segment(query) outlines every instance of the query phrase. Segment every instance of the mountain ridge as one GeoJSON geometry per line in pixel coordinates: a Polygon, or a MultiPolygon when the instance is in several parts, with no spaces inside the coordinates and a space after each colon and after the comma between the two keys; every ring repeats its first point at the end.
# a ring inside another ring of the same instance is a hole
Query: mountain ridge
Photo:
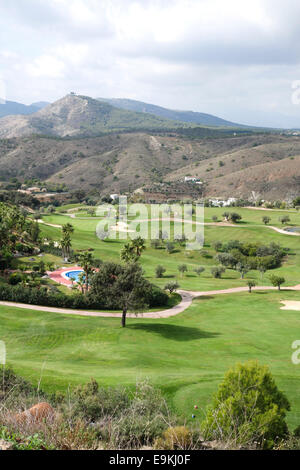
{"type": "Polygon", "coordinates": [[[108,98],[96,98],[100,101],[104,101],[118,108],[139,112],[143,112],[148,113],[168,119],[205,126],[232,127],[250,128],[253,126],[249,126],[232,122],[210,114],[200,112],[179,110],[174,110],[152,104],[130,99],[108,98]]]}
{"type": "Polygon", "coordinates": [[[22,183],[26,180],[39,180],[52,185],[63,184],[71,191],[75,188],[95,192],[99,195],[131,193],[138,189],[146,189],[145,195],[155,192],[157,182],[162,189],[161,194],[167,194],[165,200],[172,199],[181,189],[188,195],[192,185],[185,184],[185,176],[196,177],[204,182],[204,197],[223,196],[250,198],[252,191],[260,194],[262,199],[270,200],[285,199],[292,194],[294,198],[299,195],[300,181],[300,137],[267,134],[234,136],[223,138],[193,139],[174,133],[153,134],[142,132],[135,133],[114,133],[97,137],[60,139],[43,136],[33,136],[0,141],[0,180],[4,186],[7,181],[16,178],[22,183]]]}
{"type": "Polygon", "coordinates": [[[134,112],[113,107],[108,103],[99,101],[89,97],[85,96],[70,94],[28,116],[14,115],[16,116],[7,116],[0,119],[0,138],[6,138],[21,137],[36,134],[53,136],[58,137],[91,136],[112,131],[154,129],[160,130],[172,128],[193,127],[193,125],[169,120],[149,114],[134,112]]]}

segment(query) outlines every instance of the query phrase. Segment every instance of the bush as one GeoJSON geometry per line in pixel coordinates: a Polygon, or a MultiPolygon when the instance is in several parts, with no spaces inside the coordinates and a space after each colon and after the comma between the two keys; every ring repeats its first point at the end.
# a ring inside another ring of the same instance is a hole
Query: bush
{"type": "MultiPolygon", "coordinates": [[[[85,296],[79,292],[72,295],[67,295],[62,293],[50,292],[45,288],[27,287],[19,285],[14,285],[0,284],[0,300],[23,303],[34,305],[48,306],[52,307],[76,309],[102,309],[109,308],[104,302],[97,301],[90,296],[85,296]]],[[[153,308],[167,305],[168,301],[168,295],[159,288],[153,285],[150,285],[147,301],[149,307],[153,308]]],[[[117,298],[114,303],[110,308],[116,309],[121,309],[117,298]]]]}
{"type": "Polygon", "coordinates": [[[173,292],[177,292],[175,291],[180,287],[178,283],[176,282],[171,282],[165,285],[165,290],[168,290],[170,293],[171,295],[173,292]]]}
{"type": "Polygon", "coordinates": [[[202,425],[202,430],[206,439],[228,441],[234,446],[243,445],[247,446],[256,442],[263,447],[272,447],[276,439],[286,437],[289,432],[285,421],[286,413],[291,407],[285,395],[277,387],[267,367],[254,362],[249,362],[243,365],[239,364],[227,372],[209,409],[205,420],[202,425]]]}
{"type": "Polygon", "coordinates": [[[125,388],[100,388],[96,381],[93,380],[86,385],[78,387],[70,397],[71,407],[66,404],[64,411],[66,418],[72,421],[79,419],[91,424],[98,434],[107,444],[109,448],[122,449],[138,448],[144,445],[152,444],[155,438],[162,433],[166,426],[166,418],[169,417],[169,411],[160,391],[152,387],[149,383],[145,382],[136,385],[136,389],[132,392],[125,388]]]}
{"type": "Polygon", "coordinates": [[[169,301],[168,295],[164,292],[158,287],[153,285],[151,288],[148,301],[149,307],[153,308],[157,307],[166,306],[168,303],[168,299],[169,301]]]}
{"type": "Polygon", "coordinates": [[[14,286],[21,283],[23,279],[22,275],[18,273],[14,273],[10,275],[9,280],[9,284],[13,286],[14,286]]]}
{"type": "Polygon", "coordinates": [[[156,439],[154,445],[154,449],[161,450],[189,450],[195,448],[194,438],[194,434],[190,430],[184,426],[179,426],[175,427],[171,427],[164,431],[161,438],[156,439]]]}
{"type": "Polygon", "coordinates": [[[33,305],[39,305],[64,308],[97,308],[97,305],[92,305],[87,298],[80,294],[66,295],[62,293],[48,292],[46,288],[26,287],[19,285],[10,285],[0,284],[0,300],[7,301],[25,303],[33,305]]]}
{"type": "Polygon", "coordinates": [[[156,278],[162,278],[164,273],[166,272],[166,270],[163,266],[159,265],[156,268],[155,272],[156,276],[156,278]]]}
{"type": "Polygon", "coordinates": [[[215,279],[219,279],[221,278],[223,273],[226,271],[225,268],[221,267],[214,267],[211,269],[211,273],[212,275],[215,279]]]}

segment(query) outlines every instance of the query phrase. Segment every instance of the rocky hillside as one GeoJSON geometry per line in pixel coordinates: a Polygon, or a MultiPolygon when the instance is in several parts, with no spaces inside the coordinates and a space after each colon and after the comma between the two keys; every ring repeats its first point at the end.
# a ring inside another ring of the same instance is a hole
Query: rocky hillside
{"type": "Polygon", "coordinates": [[[80,188],[87,190],[96,189],[100,194],[125,192],[151,186],[157,183],[182,182],[185,176],[195,176],[205,182],[205,196],[225,196],[250,197],[253,190],[266,199],[278,199],[300,194],[300,138],[276,135],[249,135],[223,138],[193,139],[174,133],[155,135],[144,132],[105,135],[101,137],[66,139],[39,137],[18,138],[0,141],[0,182],[15,177],[22,181],[31,178],[36,178],[53,183],[63,183],[71,189],[80,188]]]}
{"type": "Polygon", "coordinates": [[[98,101],[88,97],[72,95],[67,96],[41,109],[37,112],[28,116],[8,116],[0,119],[0,138],[8,138],[19,137],[37,134],[59,137],[92,136],[114,131],[126,130],[163,129],[184,127],[186,124],[143,113],[139,113],[116,108],[107,103],[98,101]]]}

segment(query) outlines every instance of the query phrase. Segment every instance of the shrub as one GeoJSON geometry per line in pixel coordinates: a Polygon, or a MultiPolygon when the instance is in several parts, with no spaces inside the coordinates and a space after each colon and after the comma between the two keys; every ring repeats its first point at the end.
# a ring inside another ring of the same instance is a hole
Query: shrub
{"type": "Polygon", "coordinates": [[[168,295],[159,288],[159,287],[152,285],[152,286],[149,293],[148,303],[149,307],[153,308],[157,307],[166,306],[168,302],[168,295]]]}
{"type": "Polygon", "coordinates": [[[287,425],[285,420],[286,412],[290,409],[290,405],[286,397],[277,387],[268,368],[251,361],[243,365],[239,364],[227,372],[209,409],[205,420],[202,425],[202,430],[206,439],[228,441],[234,446],[243,445],[250,445],[256,442],[263,447],[272,447],[276,439],[286,437],[288,433],[287,425]]]}
{"type": "Polygon", "coordinates": [[[270,217],[266,216],[265,215],[262,219],[263,223],[266,225],[270,223],[271,219],[270,217]]]}
{"type": "Polygon", "coordinates": [[[166,419],[169,418],[169,411],[160,391],[152,387],[149,383],[145,382],[136,385],[136,389],[132,392],[124,388],[100,388],[96,381],[93,380],[84,386],[78,387],[70,397],[71,407],[66,404],[64,411],[66,419],[73,421],[80,419],[88,423],[92,423],[93,428],[106,443],[109,448],[122,449],[138,448],[144,445],[152,444],[155,438],[162,433],[166,426],[166,419]]]}
{"type": "Polygon", "coordinates": [[[10,275],[9,280],[9,284],[13,286],[14,286],[21,283],[23,279],[22,275],[18,273],[14,273],[10,275]]]}
{"type": "MultiPolygon", "coordinates": [[[[30,287],[26,287],[19,285],[12,285],[0,284],[0,300],[7,301],[24,303],[34,305],[38,305],[62,308],[79,309],[89,309],[94,308],[98,309],[103,308],[103,309],[107,308],[120,309],[120,304],[118,303],[118,299],[114,299],[113,305],[106,305],[105,301],[95,300],[95,298],[90,296],[86,296],[78,292],[71,295],[67,295],[62,293],[50,292],[45,288],[30,287]]],[[[168,304],[168,297],[166,293],[162,291],[159,287],[149,284],[147,303],[150,308],[164,306],[168,304]]]]}
{"type": "Polygon", "coordinates": [[[185,273],[189,270],[188,269],[187,265],[183,264],[178,266],[178,270],[181,274],[183,277],[184,273],[185,273]]]}
{"type": "Polygon", "coordinates": [[[156,268],[155,272],[156,276],[156,278],[162,278],[164,273],[166,272],[166,270],[163,266],[159,265],[156,268]]]}
{"type": "Polygon", "coordinates": [[[197,267],[194,269],[194,271],[199,277],[205,270],[205,268],[201,266],[197,267]]]}
{"type": "Polygon", "coordinates": [[[177,292],[175,291],[180,287],[178,283],[176,282],[172,282],[165,285],[165,290],[168,290],[170,293],[171,295],[173,292],[177,292]]]}
{"type": "Polygon", "coordinates": [[[194,444],[194,435],[189,429],[184,426],[179,426],[175,427],[171,427],[164,431],[161,437],[155,440],[154,449],[161,450],[187,450],[194,449],[195,445],[194,444]]]}
{"type": "Polygon", "coordinates": [[[287,222],[290,222],[290,217],[286,215],[287,216],[283,216],[279,217],[279,221],[283,224],[282,225],[289,223],[287,222]]]}
{"type": "Polygon", "coordinates": [[[97,309],[97,305],[91,304],[87,298],[80,294],[66,295],[62,293],[48,292],[46,288],[26,287],[19,285],[14,286],[10,285],[0,284],[0,300],[7,301],[25,303],[35,305],[39,305],[66,308],[89,308],[93,307],[97,309]]]}
{"type": "Polygon", "coordinates": [[[211,273],[212,275],[215,279],[219,279],[221,278],[223,273],[226,271],[225,268],[221,267],[214,267],[211,269],[211,273]]]}

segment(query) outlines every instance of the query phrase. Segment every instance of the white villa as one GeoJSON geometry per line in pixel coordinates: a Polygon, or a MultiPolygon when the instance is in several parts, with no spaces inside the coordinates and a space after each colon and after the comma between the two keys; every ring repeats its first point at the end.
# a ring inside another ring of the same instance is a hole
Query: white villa
{"type": "Polygon", "coordinates": [[[213,207],[228,207],[235,203],[237,199],[232,197],[225,200],[221,198],[213,198],[209,199],[209,201],[213,207]]]}

